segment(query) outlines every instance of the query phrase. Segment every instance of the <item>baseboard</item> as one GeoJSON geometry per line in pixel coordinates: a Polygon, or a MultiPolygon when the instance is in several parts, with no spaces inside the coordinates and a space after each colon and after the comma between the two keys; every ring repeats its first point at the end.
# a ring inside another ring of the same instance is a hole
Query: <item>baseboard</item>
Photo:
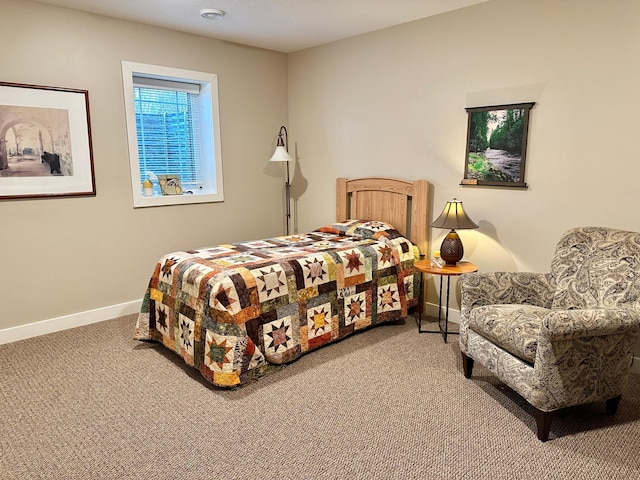
{"type": "MultiPolygon", "coordinates": [[[[428,302],[426,304],[426,312],[427,316],[438,318],[438,310],[439,306],[436,304],[432,304],[428,302]]],[[[449,308],[449,322],[456,323],[460,324],[460,311],[455,309],[449,308]]],[[[444,307],[443,307],[441,315],[444,320],[446,313],[444,307]]]]}
{"type": "MultiPolygon", "coordinates": [[[[630,368],[630,373],[638,375],[640,375],[640,357],[634,355],[633,359],[632,364],[630,368]]],[[[636,355],[640,354],[640,352],[635,352],[636,355]]]]}
{"type": "MultiPolygon", "coordinates": [[[[78,313],[0,330],[0,345],[71,328],[77,327],[139,312],[142,300],[136,300],[128,302],[78,313]]],[[[438,305],[426,302],[426,315],[433,317],[438,317],[438,305]]],[[[630,373],[640,375],[640,357],[635,356],[630,369],[630,373]]],[[[460,323],[460,311],[449,308],[449,322],[460,323]]],[[[441,315],[445,315],[444,309],[441,315]]]]}
{"type": "Polygon", "coordinates": [[[9,343],[29,338],[102,321],[125,315],[136,313],[140,310],[142,299],[133,301],[69,315],[36,322],[0,330],[0,344],[9,343]]]}

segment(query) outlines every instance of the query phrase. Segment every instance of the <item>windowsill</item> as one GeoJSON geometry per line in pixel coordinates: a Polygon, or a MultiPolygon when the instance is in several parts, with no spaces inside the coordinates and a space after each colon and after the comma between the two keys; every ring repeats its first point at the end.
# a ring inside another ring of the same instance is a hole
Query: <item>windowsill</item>
{"type": "Polygon", "coordinates": [[[223,202],[223,196],[219,194],[194,194],[172,195],[163,195],[143,196],[140,194],[134,196],[134,208],[189,204],[220,202],[223,202]]]}

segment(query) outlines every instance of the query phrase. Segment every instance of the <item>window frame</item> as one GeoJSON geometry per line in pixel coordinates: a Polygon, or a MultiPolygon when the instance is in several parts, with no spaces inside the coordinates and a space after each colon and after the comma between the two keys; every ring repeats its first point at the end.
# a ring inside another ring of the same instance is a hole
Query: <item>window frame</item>
{"type": "Polygon", "coordinates": [[[224,200],[223,187],[222,159],[220,137],[219,107],[217,74],[214,74],[126,61],[122,61],[122,71],[125,109],[133,201],[134,208],[186,204],[220,202],[224,200]],[[202,161],[205,178],[212,180],[214,191],[195,194],[143,196],[140,181],[140,169],[134,99],[134,76],[181,82],[196,83],[200,85],[200,110],[202,161]]]}

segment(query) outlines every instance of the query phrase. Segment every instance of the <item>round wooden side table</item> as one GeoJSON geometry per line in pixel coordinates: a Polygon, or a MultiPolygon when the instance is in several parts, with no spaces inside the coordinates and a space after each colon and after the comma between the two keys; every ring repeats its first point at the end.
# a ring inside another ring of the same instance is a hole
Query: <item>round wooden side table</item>
{"type": "Polygon", "coordinates": [[[423,283],[420,293],[420,308],[418,324],[418,329],[419,333],[440,333],[443,337],[445,343],[447,343],[447,336],[450,334],[458,334],[458,332],[448,332],[449,305],[449,298],[450,282],[451,276],[458,276],[464,273],[469,273],[478,271],[478,267],[473,263],[464,261],[459,262],[455,265],[444,265],[443,267],[431,266],[431,260],[421,260],[414,263],[415,270],[428,274],[436,275],[440,276],[439,302],[438,319],[438,330],[422,330],[422,316],[426,299],[424,294],[425,286],[423,274],[423,283]],[[443,279],[446,275],[447,279],[444,330],[442,326],[442,301],[443,279]]]}

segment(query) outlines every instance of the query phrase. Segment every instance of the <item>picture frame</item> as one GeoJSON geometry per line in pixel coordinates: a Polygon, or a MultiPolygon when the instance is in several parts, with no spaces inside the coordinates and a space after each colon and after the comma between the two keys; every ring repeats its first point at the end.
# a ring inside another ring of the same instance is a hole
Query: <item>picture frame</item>
{"type": "Polygon", "coordinates": [[[461,185],[527,188],[525,180],[527,143],[530,112],[535,102],[467,108],[468,118],[464,175],[461,185]]]}
{"type": "Polygon", "coordinates": [[[76,89],[13,83],[0,82],[0,199],[50,198],[73,196],[96,196],[91,134],[88,91],[76,89]]]}
{"type": "Polygon", "coordinates": [[[183,191],[182,190],[181,183],[179,175],[171,174],[162,174],[158,175],[158,179],[162,195],[182,195],[183,191]]]}

